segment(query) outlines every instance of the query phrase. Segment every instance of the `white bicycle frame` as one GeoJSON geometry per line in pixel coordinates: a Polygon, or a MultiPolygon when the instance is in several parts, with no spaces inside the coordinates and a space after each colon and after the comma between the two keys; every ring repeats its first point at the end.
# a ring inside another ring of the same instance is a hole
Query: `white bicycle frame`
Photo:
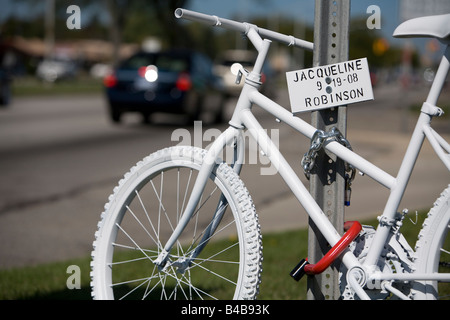
{"type": "MultiPolygon", "coordinates": [[[[341,236],[319,206],[252,113],[252,106],[257,105],[308,138],[312,138],[317,129],[288,111],[259,92],[261,72],[271,41],[263,37],[310,50],[314,47],[311,43],[289,36],[283,35],[248,24],[202,14],[178,8],[175,13],[178,18],[185,18],[240,31],[244,33],[256,48],[258,55],[253,71],[247,75],[243,88],[230,123],[230,127],[217,138],[208,151],[194,186],[191,197],[180,222],[157,260],[160,265],[166,259],[171,248],[189,220],[199,200],[199,197],[216,162],[226,146],[232,144],[235,148],[235,161],[232,165],[235,171],[239,173],[243,162],[245,150],[243,135],[243,130],[248,130],[263,152],[270,160],[327,241],[332,246],[340,240],[341,236]]],[[[430,126],[432,117],[442,115],[442,110],[435,106],[450,68],[450,50],[447,46],[427,99],[423,105],[419,118],[397,176],[394,177],[336,141],[326,141],[323,147],[391,191],[380,221],[376,234],[363,265],[357,259],[348,249],[340,258],[348,269],[348,281],[361,299],[369,298],[362,288],[367,281],[378,280],[429,280],[450,281],[450,274],[410,273],[400,273],[386,274],[374,270],[382,250],[388,239],[392,224],[391,221],[395,221],[398,209],[425,137],[429,140],[436,153],[450,172],[450,145],[436,132],[430,126]]]]}

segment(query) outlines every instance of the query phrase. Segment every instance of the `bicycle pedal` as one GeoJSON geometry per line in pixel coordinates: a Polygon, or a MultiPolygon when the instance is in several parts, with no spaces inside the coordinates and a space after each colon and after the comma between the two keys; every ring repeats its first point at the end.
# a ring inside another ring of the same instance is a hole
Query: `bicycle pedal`
{"type": "Polygon", "coordinates": [[[304,270],[305,266],[309,264],[309,263],[306,259],[302,259],[297,265],[290,273],[290,275],[294,280],[298,281],[305,275],[305,271],[304,270]]]}

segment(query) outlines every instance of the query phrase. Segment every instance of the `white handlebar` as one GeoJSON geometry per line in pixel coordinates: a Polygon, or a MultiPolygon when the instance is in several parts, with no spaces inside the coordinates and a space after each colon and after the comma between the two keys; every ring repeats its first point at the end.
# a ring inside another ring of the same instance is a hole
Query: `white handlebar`
{"type": "Polygon", "coordinates": [[[208,25],[215,26],[219,26],[224,28],[233,30],[241,32],[247,34],[250,27],[255,28],[261,37],[280,42],[286,44],[290,46],[294,46],[308,50],[313,51],[313,43],[300,39],[269,30],[268,29],[260,28],[254,25],[217,17],[218,16],[208,15],[189,10],[179,8],[175,10],[175,18],[183,18],[188,20],[200,22],[208,25]]]}

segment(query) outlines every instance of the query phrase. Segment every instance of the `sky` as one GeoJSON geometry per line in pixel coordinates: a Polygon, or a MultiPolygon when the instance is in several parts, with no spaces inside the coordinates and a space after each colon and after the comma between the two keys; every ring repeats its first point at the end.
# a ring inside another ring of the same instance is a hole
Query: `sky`
{"type": "MultiPolygon", "coordinates": [[[[226,18],[235,18],[239,13],[243,20],[255,15],[262,16],[269,16],[275,13],[290,17],[294,16],[300,20],[304,20],[312,24],[314,20],[314,12],[315,0],[207,0],[190,0],[186,8],[204,13],[212,14],[226,18]]],[[[374,4],[379,6],[381,10],[382,24],[382,31],[387,34],[391,34],[398,23],[398,4],[400,0],[351,0],[351,12],[353,16],[370,16],[366,13],[367,7],[374,4]]],[[[30,15],[35,15],[43,12],[42,2],[34,2],[35,8],[31,9],[17,0],[0,0],[0,22],[4,20],[11,15],[19,16],[26,19],[30,15]]],[[[91,2],[93,4],[97,1],[101,4],[100,0],[96,0],[91,2]]],[[[84,10],[83,15],[88,10],[84,10]]]]}
{"type": "MultiPolygon", "coordinates": [[[[209,14],[231,19],[238,17],[244,21],[252,16],[270,16],[276,14],[289,17],[293,17],[301,21],[306,21],[312,25],[314,21],[314,14],[315,0],[204,0],[189,0],[185,8],[209,14]]],[[[371,15],[367,12],[367,8],[372,5],[379,6],[381,13],[381,31],[386,37],[390,37],[398,24],[400,23],[399,14],[400,2],[416,3],[413,7],[423,7],[428,8],[433,7],[432,3],[440,3],[448,6],[448,12],[450,12],[450,0],[351,0],[351,16],[368,17],[371,15]]],[[[43,4],[45,0],[35,1],[0,0],[0,23],[10,16],[13,15],[27,19],[31,15],[42,14],[44,8],[43,4]],[[32,8],[22,3],[31,3],[34,7],[32,8]]],[[[98,4],[103,4],[102,0],[94,0],[90,3],[90,7],[94,7],[98,4]]],[[[82,10],[83,16],[94,10],[82,10]]]]}
{"type": "MultiPolygon", "coordinates": [[[[315,0],[201,0],[189,0],[186,9],[192,10],[225,18],[243,21],[247,21],[253,16],[267,16],[268,18],[275,15],[284,16],[297,19],[300,21],[305,21],[312,26],[314,22],[315,0]]],[[[381,34],[392,43],[396,43],[399,41],[392,38],[392,34],[401,21],[400,12],[401,3],[406,2],[413,5],[409,7],[434,10],[438,5],[447,7],[446,11],[450,13],[450,0],[350,0],[352,17],[364,17],[369,18],[372,13],[367,13],[368,7],[372,5],[376,5],[380,8],[381,18],[381,34]]],[[[42,14],[44,10],[44,0],[38,1],[34,1],[0,0],[0,23],[11,15],[25,19],[30,18],[30,15],[42,14]],[[33,4],[33,8],[22,5],[23,2],[33,4]]],[[[103,9],[98,8],[103,3],[102,0],[92,0],[89,5],[90,9],[96,9],[94,10],[82,9],[83,20],[87,18],[93,14],[101,14],[103,9]]]]}

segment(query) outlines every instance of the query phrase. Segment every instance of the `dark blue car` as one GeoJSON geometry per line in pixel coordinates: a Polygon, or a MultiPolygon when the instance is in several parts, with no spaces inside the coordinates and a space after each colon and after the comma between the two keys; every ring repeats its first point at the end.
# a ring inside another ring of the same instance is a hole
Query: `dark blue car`
{"type": "Polygon", "coordinates": [[[212,73],[212,61],[198,52],[183,50],[172,50],[160,52],[139,52],[124,61],[109,75],[104,80],[111,118],[113,122],[120,122],[121,115],[126,112],[138,112],[142,114],[145,121],[149,121],[149,117],[154,113],[160,112],[186,115],[188,120],[197,120],[206,112],[210,114],[210,120],[217,122],[222,120],[223,98],[221,80],[212,73]]]}

